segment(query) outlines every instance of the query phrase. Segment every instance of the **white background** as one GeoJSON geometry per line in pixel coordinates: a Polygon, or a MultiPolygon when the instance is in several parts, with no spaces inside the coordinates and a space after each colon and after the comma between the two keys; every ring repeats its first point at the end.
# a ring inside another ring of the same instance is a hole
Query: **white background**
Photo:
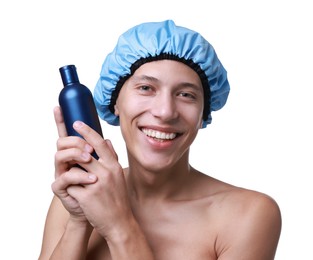
{"type": "MultiPolygon", "coordinates": [[[[197,30],[212,43],[228,73],[231,89],[228,104],[219,112],[213,113],[213,123],[207,129],[201,130],[191,152],[191,162],[193,166],[221,180],[269,194],[277,201],[281,208],[283,219],[283,228],[276,256],[277,260],[313,259],[312,245],[313,221],[312,204],[313,193],[310,176],[313,172],[312,161],[313,133],[312,120],[313,105],[312,96],[312,70],[313,50],[312,29],[313,19],[310,1],[268,0],[259,1],[239,0],[173,1],[165,0],[153,1],[141,0],[109,1],[55,0],[51,1],[27,0],[0,1],[0,81],[1,145],[0,232],[1,240],[0,259],[37,259],[40,250],[45,217],[52,195],[50,186],[54,178],[53,162],[57,135],[52,114],[62,84],[58,69],[63,65],[75,64],[78,70],[80,81],[93,90],[106,54],[112,50],[119,35],[129,28],[141,22],[173,19],[177,24],[197,30]]],[[[125,152],[118,128],[111,127],[103,122],[104,137],[111,139],[119,155],[122,165],[126,165],[125,152]]]]}

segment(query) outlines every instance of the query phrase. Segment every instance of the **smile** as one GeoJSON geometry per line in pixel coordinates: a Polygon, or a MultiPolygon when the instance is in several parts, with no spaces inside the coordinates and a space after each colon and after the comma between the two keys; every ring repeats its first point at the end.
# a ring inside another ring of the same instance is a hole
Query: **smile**
{"type": "Polygon", "coordinates": [[[154,130],[150,129],[143,128],[142,131],[146,136],[157,139],[162,140],[172,140],[178,135],[175,133],[168,133],[154,130]]]}

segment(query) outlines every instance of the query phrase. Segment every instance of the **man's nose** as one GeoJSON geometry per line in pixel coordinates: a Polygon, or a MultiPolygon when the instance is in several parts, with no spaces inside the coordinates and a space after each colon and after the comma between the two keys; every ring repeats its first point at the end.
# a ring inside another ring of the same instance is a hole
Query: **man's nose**
{"type": "Polygon", "coordinates": [[[177,108],[178,108],[176,102],[175,97],[169,93],[160,93],[155,96],[153,101],[151,105],[151,112],[153,116],[157,117],[163,121],[171,121],[177,119],[179,114],[177,108]]]}

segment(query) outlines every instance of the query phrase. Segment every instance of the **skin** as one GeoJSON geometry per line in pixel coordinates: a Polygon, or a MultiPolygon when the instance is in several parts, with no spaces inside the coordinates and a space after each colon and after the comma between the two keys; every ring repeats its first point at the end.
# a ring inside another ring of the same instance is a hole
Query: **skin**
{"type": "Polygon", "coordinates": [[[197,74],[187,66],[177,61],[163,60],[143,64],[125,83],[120,92],[115,108],[115,113],[119,116],[122,133],[126,143],[129,167],[123,170],[110,141],[101,138],[97,133],[82,123],[76,122],[73,127],[85,138],[67,137],[61,112],[58,106],[54,112],[59,135],[55,160],[55,180],[51,187],[55,195],[53,199],[47,216],[40,259],[93,259],[137,259],[159,259],[256,260],[274,260],[281,229],[281,217],[278,205],[272,198],[262,193],[233,186],[213,178],[194,169],[189,163],[189,149],[201,126],[203,106],[203,92],[201,82],[197,74]],[[95,160],[90,154],[95,150],[100,160],[95,160]],[[76,164],[81,165],[86,171],[72,166],[76,164]],[[160,137],[160,132],[164,133],[161,140],[153,137],[160,137]]]}

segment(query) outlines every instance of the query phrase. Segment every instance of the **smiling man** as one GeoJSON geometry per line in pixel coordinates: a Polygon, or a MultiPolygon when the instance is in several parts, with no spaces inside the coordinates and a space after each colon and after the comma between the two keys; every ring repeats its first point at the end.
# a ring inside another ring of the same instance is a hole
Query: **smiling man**
{"type": "Polygon", "coordinates": [[[133,27],[120,37],[116,47],[105,59],[94,94],[95,101],[100,117],[113,125],[119,125],[126,145],[129,166],[123,169],[111,144],[82,122],[74,122],[74,128],[85,138],[67,137],[61,110],[57,107],[54,113],[59,135],[57,152],[55,158],[55,180],[51,187],[55,194],[47,217],[40,259],[90,259],[147,260],[154,259],[261,260],[274,260],[281,229],[281,217],[278,205],[271,197],[260,192],[244,189],[222,182],[196,170],[189,164],[189,150],[199,130],[211,123],[211,112],[223,107],[228,97],[229,87],[226,72],[211,45],[198,33],[183,27],[176,26],[172,20],[162,22],[146,23],[133,27]],[[90,155],[94,149],[99,157],[98,161],[90,155]],[[86,170],[73,166],[78,164],[86,170]]]}

